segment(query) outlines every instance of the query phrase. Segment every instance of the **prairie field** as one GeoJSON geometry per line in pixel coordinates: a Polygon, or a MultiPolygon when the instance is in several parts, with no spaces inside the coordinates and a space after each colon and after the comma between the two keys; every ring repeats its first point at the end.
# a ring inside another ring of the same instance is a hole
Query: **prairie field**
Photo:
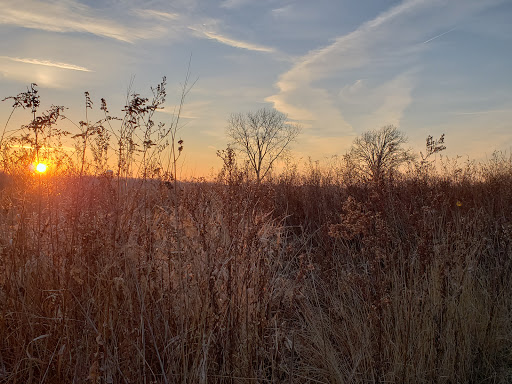
{"type": "Polygon", "coordinates": [[[512,384],[512,0],[0,0],[0,384],[512,384]]]}
{"type": "MultiPolygon", "coordinates": [[[[179,137],[179,116],[167,127],[153,122],[152,115],[165,100],[165,79],[153,91],[152,101],[133,93],[124,110],[124,118],[111,118],[103,98],[100,109],[105,116],[93,123],[90,117],[93,103],[86,91],[86,118],[74,127],[81,132],[72,136],[56,124],[65,119],[63,107],[55,106],[39,114],[39,98],[35,85],[12,99],[14,107],[32,110],[32,122],[17,129],[4,128],[0,144],[0,383],[510,383],[512,379],[512,157],[496,151],[490,159],[480,163],[442,157],[444,134],[439,140],[427,139],[427,151],[420,161],[409,150],[401,149],[407,138],[393,126],[369,132],[354,141],[353,152],[324,164],[310,160],[303,166],[289,161],[280,169],[267,162],[243,162],[243,153],[232,148],[217,152],[224,166],[207,179],[182,179],[177,175],[185,142],[179,137]],[[381,142],[377,167],[363,156],[381,142]],[[62,144],[75,143],[71,153],[62,144]]],[[[246,121],[277,122],[272,138],[287,130],[286,145],[296,137],[299,128],[285,126],[286,116],[274,111],[262,110],[247,116],[233,115],[234,133],[244,135],[246,121]]],[[[260,145],[261,131],[257,126],[253,137],[260,145]]],[[[181,103],[189,90],[185,81],[181,103]]]]}
{"type": "Polygon", "coordinates": [[[0,382],[9,383],[344,383],[392,382],[403,383],[506,383],[512,381],[512,249],[512,161],[498,154],[485,164],[449,163],[437,171],[429,167],[401,173],[378,184],[358,179],[342,166],[320,167],[312,164],[301,173],[292,167],[258,184],[244,170],[228,160],[214,180],[164,181],[160,178],[125,178],[114,175],[85,176],[71,170],[37,175],[11,165],[2,176],[0,198],[0,382]]]}

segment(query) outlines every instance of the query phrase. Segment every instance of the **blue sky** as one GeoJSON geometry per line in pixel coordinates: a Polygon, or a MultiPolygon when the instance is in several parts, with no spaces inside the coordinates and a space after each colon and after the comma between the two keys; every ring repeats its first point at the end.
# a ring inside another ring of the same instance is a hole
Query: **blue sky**
{"type": "MultiPolygon", "coordinates": [[[[168,80],[167,108],[159,114],[160,121],[169,122],[190,57],[192,78],[198,80],[188,97],[183,115],[185,124],[180,133],[185,142],[184,174],[199,176],[221,166],[214,153],[228,144],[225,134],[226,121],[230,113],[253,111],[262,107],[274,107],[302,125],[303,131],[292,151],[298,163],[311,156],[313,160],[323,160],[333,155],[345,153],[356,134],[393,123],[409,135],[411,147],[420,152],[428,135],[446,134],[447,155],[485,159],[495,150],[511,151],[512,141],[512,1],[508,0],[314,0],[168,0],[18,1],[0,0],[0,97],[14,95],[25,90],[31,82],[37,82],[44,105],[54,104],[69,107],[67,114],[76,121],[83,119],[83,91],[89,91],[97,107],[102,96],[107,99],[111,112],[122,110],[129,82],[134,77],[133,91],[144,94],[165,75],[168,80]]],[[[0,107],[2,126],[7,119],[10,104],[4,102],[0,107]]],[[[27,114],[18,113],[11,124],[27,122],[27,114]]]]}

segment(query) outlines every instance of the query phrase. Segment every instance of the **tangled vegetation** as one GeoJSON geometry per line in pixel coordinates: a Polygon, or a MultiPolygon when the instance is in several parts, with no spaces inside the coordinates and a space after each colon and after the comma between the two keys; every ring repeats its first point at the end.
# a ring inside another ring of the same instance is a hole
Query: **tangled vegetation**
{"type": "MultiPolygon", "coordinates": [[[[120,118],[111,117],[104,99],[101,103],[102,119],[93,123],[86,119],[77,125],[78,135],[57,130],[55,123],[64,115],[61,106],[39,115],[37,87],[12,98],[15,108],[28,108],[33,114],[32,122],[12,135],[2,134],[0,160],[3,169],[0,192],[0,383],[356,383],[379,382],[422,383],[509,383],[512,379],[512,159],[498,153],[486,164],[444,162],[436,169],[425,155],[420,163],[386,178],[379,173],[379,183],[367,181],[343,160],[324,168],[313,163],[302,172],[291,166],[259,183],[229,149],[218,153],[224,163],[215,180],[176,181],[176,165],[184,145],[178,138],[179,118],[169,127],[153,122],[153,113],[165,100],[165,80],[153,90],[152,100],[133,94],[120,118]],[[54,165],[38,175],[28,166],[43,159],[54,165]],[[75,142],[73,156],[60,148],[64,138],[75,142]],[[107,172],[109,152],[117,159],[114,172],[107,172]]],[[[94,105],[86,93],[86,112],[94,105]]],[[[185,84],[180,105],[189,89],[185,84]]]]}

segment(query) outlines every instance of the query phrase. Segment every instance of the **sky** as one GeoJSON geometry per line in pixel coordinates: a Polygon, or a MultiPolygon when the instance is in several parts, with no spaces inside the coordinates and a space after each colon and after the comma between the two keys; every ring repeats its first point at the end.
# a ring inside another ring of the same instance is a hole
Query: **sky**
{"type": "MultiPolygon", "coordinates": [[[[89,92],[99,114],[100,98],[105,98],[112,114],[121,116],[128,90],[145,95],[166,76],[168,97],[165,108],[157,113],[156,120],[170,124],[189,65],[192,81],[196,81],[185,102],[179,134],[184,143],[181,172],[187,176],[205,176],[222,165],[215,152],[227,147],[226,126],[230,114],[254,111],[264,107],[278,109],[303,128],[292,148],[293,159],[300,163],[308,159],[325,161],[334,156],[346,153],[355,137],[365,131],[392,124],[407,134],[410,146],[417,152],[424,149],[426,136],[445,134],[446,156],[486,160],[496,150],[511,152],[512,143],[512,0],[158,0],[22,1],[0,0],[0,99],[26,90],[29,83],[37,83],[43,106],[65,105],[67,117],[77,122],[84,118],[84,90],[89,92]]],[[[0,105],[0,125],[5,125],[13,104],[5,100],[0,105]]],[[[9,125],[27,123],[31,116],[17,111],[9,125]]]]}

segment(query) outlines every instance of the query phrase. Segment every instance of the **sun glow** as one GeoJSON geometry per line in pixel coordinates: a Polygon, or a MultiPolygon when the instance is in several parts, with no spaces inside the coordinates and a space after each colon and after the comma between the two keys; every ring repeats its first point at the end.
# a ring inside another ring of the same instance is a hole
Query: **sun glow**
{"type": "Polygon", "coordinates": [[[47,165],[43,163],[40,163],[36,165],[36,170],[37,172],[42,173],[46,172],[47,168],[47,165]]]}

